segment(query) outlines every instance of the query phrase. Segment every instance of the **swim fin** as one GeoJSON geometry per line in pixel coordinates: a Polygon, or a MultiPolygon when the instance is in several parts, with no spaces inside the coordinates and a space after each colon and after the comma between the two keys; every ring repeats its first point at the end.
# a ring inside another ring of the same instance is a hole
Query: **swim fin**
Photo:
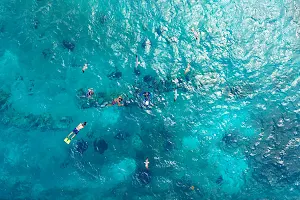
{"type": "Polygon", "coordinates": [[[64,141],[65,143],[70,144],[71,140],[69,138],[65,138],[64,141]]]}

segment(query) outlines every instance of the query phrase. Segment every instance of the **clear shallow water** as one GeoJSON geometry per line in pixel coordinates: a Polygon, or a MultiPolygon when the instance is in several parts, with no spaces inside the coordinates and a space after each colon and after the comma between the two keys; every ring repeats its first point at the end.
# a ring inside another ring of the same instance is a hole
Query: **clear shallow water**
{"type": "Polygon", "coordinates": [[[1,124],[1,180],[0,198],[5,199],[175,199],[298,199],[300,194],[299,187],[299,121],[300,7],[299,1],[112,1],[4,1],[0,2],[0,38],[1,124]],[[148,111],[140,108],[137,104],[140,100],[135,94],[147,90],[152,91],[154,107],[148,111]],[[63,141],[64,137],[81,121],[88,121],[88,126],[67,146],[63,141]],[[111,100],[121,94],[131,103],[125,107],[100,108],[98,104],[111,100]],[[77,97],[92,86],[96,93],[94,101],[77,97]],[[179,97],[174,104],[173,98],[176,85],[172,82],[176,77],[182,79],[178,88],[179,97]],[[135,58],[137,53],[141,62],[140,75],[134,74],[135,58]],[[147,156],[150,161],[150,171],[145,170],[143,164],[147,156]],[[199,40],[195,41],[191,27],[199,31],[199,40]],[[191,72],[184,77],[184,71],[189,61],[191,65],[191,72]],[[81,68],[86,61],[90,68],[82,75],[81,68]],[[122,78],[114,78],[109,75],[116,72],[122,72],[122,78]],[[152,43],[146,46],[147,39],[152,43]]]}

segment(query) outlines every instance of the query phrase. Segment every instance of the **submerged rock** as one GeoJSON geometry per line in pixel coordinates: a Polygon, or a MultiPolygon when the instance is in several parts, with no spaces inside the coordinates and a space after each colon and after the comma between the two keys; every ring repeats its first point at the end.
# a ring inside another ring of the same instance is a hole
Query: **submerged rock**
{"type": "Polygon", "coordinates": [[[1,110],[3,105],[5,105],[5,104],[8,100],[10,96],[10,94],[5,92],[2,90],[0,90],[0,106],[1,104],[0,110],[1,110]]]}
{"type": "Polygon", "coordinates": [[[151,181],[151,175],[149,170],[145,169],[139,169],[134,176],[134,179],[137,184],[138,185],[143,186],[149,184],[151,181]]]}
{"type": "Polygon", "coordinates": [[[88,132],[86,133],[88,134],[86,134],[89,139],[94,139],[94,132],[90,131],[88,132]]]}
{"type": "Polygon", "coordinates": [[[249,142],[249,138],[245,137],[242,136],[243,133],[235,131],[231,131],[228,133],[224,133],[226,134],[222,137],[221,146],[224,151],[230,151],[240,147],[244,148],[244,145],[249,142]]]}
{"type": "Polygon", "coordinates": [[[217,184],[221,184],[223,181],[223,177],[221,176],[220,175],[216,181],[217,184]]]}
{"type": "Polygon", "coordinates": [[[138,135],[134,135],[132,138],[132,144],[133,148],[139,151],[141,151],[143,148],[143,143],[141,139],[138,135]]]}
{"type": "Polygon", "coordinates": [[[296,137],[299,132],[299,115],[291,114],[284,114],[280,113],[278,118],[265,116],[261,122],[263,131],[256,140],[253,140],[251,145],[249,145],[247,155],[248,153],[248,161],[251,165],[253,170],[252,173],[252,177],[258,182],[263,184],[267,187],[284,187],[287,185],[292,185],[299,182],[300,167],[299,150],[299,138],[296,137]],[[277,123],[281,123],[280,127],[277,123]]]}
{"type": "Polygon", "coordinates": [[[43,50],[42,53],[43,57],[46,59],[50,58],[51,56],[52,58],[53,52],[50,48],[47,48],[43,50]]]}
{"type": "Polygon", "coordinates": [[[0,26],[0,33],[4,33],[5,31],[5,27],[2,23],[0,26]]]}
{"type": "Polygon", "coordinates": [[[226,145],[227,146],[233,147],[237,146],[237,140],[236,135],[232,133],[227,133],[229,134],[225,134],[222,139],[222,143],[223,141],[226,145]]]}
{"type": "Polygon", "coordinates": [[[134,159],[126,158],[117,163],[110,165],[104,166],[101,171],[105,176],[105,174],[110,178],[106,180],[105,187],[106,188],[112,188],[117,185],[126,180],[130,178],[135,171],[136,169],[136,163],[134,159]]]}
{"type": "Polygon", "coordinates": [[[175,144],[169,140],[167,140],[164,144],[164,149],[167,151],[171,151],[175,149],[175,144]]]}
{"type": "Polygon", "coordinates": [[[224,192],[225,192],[229,194],[234,194],[238,193],[241,189],[246,184],[246,180],[250,177],[249,168],[248,164],[244,156],[234,155],[232,153],[228,153],[223,151],[212,151],[210,154],[209,158],[209,162],[214,165],[218,171],[218,173],[222,175],[222,177],[218,177],[216,181],[217,185],[222,183],[222,186],[219,188],[224,192]],[[218,163],[217,165],[213,164],[217,162],[218,163]]]}
{"type": "Polygon", "coordinates": [[[34,19],[32,23],[34,29],[38,29],[40,22],[38,19],[34,19]]]}
{"type": "Polygon", "coordinates": [[[29,193],[28,195],[28,191],[31,191],[33,185],[30,181],[24,180],[22,177],[21,180],[16,179],[18,180],[17,181],[11,185],[10,191],[13,198],[8,198],[11,199],[20,199],[24,198],[25,199],[29,199],[30,195],[29,193]]]}
{"type": "Polygon", "coordinates": [[[120,115],[120,111],[117,109],[113,107],[108,108],[110,109],[103,109],[102,113],[101,111],[101,115],[100,119],[102,120],[102,126],[104,127],[111,126],[117,123],[119,119],[120,115]]]}
{"type": "Polygon", "coordinates": [[[101,16],[100,14],[99,20],[101,24],[105,24],[108,20],[109,18],[107,15],[103,14],[101,16]]]}
{"type": "Polygon", "coordinates": [[[150,184],[152,185],[150,186],[152,189],[154,193],[168,192],[166,191],[168,191],[173,187],[172,180],[167,177],[159,176],[154,176],[150,184]]]}
{"type": "Polygon", "coordinates": [[[134,74],[138,76],[141,74],[140,70],[136,68],[134,68],[134,74]]]}
{"type": "Polygon", "coordinates": [[[75,47],[75,44],[72,42],[67,40],[63,40],[62,45],[63,43],[63,47],[71,51],[73,51],[75,47]]]}
{"type": "Polygon", "coordinates": [[[61,118],[60,117],[60,121],[59,119],[60,123],[62,123],[68,125],[70,125],[73,121],[72,117],[70,116],[65,116],[61,118]]]}
{"type": "Polygon", "coordinates": [[[117,133],[114,137],[116,139],[120,140],[124,140],[129,137],[130,137],[130,134],[127,132],[121,132],[117,133]]]}
{"type": "Polygon", "coordinates": [[[158,199],[157,195],[155,195],[155,197],[152,195],[146,195],[140,196],[142,195],[137,195],[135,196],[131,196],[130,199],[135,200],[153,200],[158,199]]]}
{"type": "Polygon", "coordinates": [[[178,180],[177,180],[173,183],[175,183],[174,185],[176,189],[177,192],[180,193],[184,193],[189,191],[191,189],[189,189],[191,185],[190,181],[178,180]]]}
{"type": "Polygon", "coordinates": [[[190,136],[188,137],[184,137],[182,143],[185,150],[198,150],[199,148],[200,143],[197,137],[194,137],[190,136]]]}
{"type": "Polygon", "coordinates": [[[150,75],[146,75],[147,76],[144,76],[143,80],[145,81],[143,82],[149,83],[155,79],[150,75]]]}
{"type": "Polygon", "coordinates": [[[240,95],[241,93],[241,89],[237,86],[232,86],[234,87],[230,87],[230,93],[234,95],[240,95]]]}
{"type": "Polygon", "coordinates": [[[93,144],[94,146],[94,150],[99,153],[102,154],[108,149],[108,144],[104,141],[106,140],[100,139],[96,139],[93,144]]]}
{"type": "Polygon", "coordinates": [[[255,93],[255,89],[254,89],[253,85],[245,83],[243,83],[239,85],[230,85],[224,88],[223,91],[224,95],[228,97],[243,98],[255,93]]]}
{"type": "Polygon", "coordinates": [[[81,140],[80,140],[76,143],[75,150],[81,154],[83,154],[88,148],[88,142],[83,140],[82,138],[81,140]]]}
{"type": "Polygon", "coordinates": [[[118,79],[122,77],[122,72],[116,71],[117,72],[113,72],[107,76],[109,77],[107,78],[114,79],[112,78],[118,79]]]}

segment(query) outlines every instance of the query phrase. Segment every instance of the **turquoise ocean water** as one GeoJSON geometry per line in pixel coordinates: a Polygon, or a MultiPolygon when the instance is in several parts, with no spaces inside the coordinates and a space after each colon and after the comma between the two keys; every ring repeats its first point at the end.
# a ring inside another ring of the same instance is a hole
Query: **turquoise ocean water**
{"type": "Polygon", "coordinates": [[[295,200],[300,198],[300,139],[299,134],[300,114],[300,0],[294,0],[218,0],[205,1],[193,0],[142,0],[136,1],[106,0],[0,0],[0,129],[0,199],[30,199],[139,200],[231,199],[270,200],[295,200]],[[82,121],[89,123],[68,146],[63,139],[82,121]],[[122,107],[100,107],[105,102],[119,96],[123,96],[126,105],[122,107]],[[153,107],[149,108],[140,107],[142,99],[139,94],[144,91],[151,91],[153,107]],[[92,100],[82,97],[89,87],[96,92],[92,100]],[[140,65],[135,69],[135,55],[139,57],[140,65]],[[149,170],[145,169],[144,160],[149,157],[149,170]],[[89,68],[82,74],[81,69],[86,62],[89,68]],[[183,74],[189,62],[191,67],[189,73],[183,74]],[[180,95],[174,103],[174,89],[180,95]],[[196,41],[194,33],[199,36],[196,41]]]}

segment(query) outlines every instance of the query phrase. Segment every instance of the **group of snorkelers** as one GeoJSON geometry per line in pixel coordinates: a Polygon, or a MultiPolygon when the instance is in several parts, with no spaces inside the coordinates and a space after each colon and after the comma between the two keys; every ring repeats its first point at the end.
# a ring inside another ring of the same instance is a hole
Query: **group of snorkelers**
{"type": "MultiPolygon", "coordinates": [[[[101,105],[101,107],[112,106],[116,105],[120,106],[124,106],[123,100],[122,96],[120,96],[114,99],[109,103],[110,102],[105,102],[105,103],[101,105]]],[[[139,95],[143,97],[145,97],[144,98],[142,102],[143,106],[148,107],[150,104],[151,97],[151,93],[149,92],[144,92],[139,95]]],[[[85,97],[90,98],[94,95],[94,91],[93,88],[89,88],[85,95],[85,97]]],[[[82,72],[84,73],[88,68],[87,64],[85,64],[82,68],[82,72]]],[[[138,60],[138,58],[136,54],[136,59],[135,68],[137,68],[137,66],[141,63],[138,60]]]]}
{"type": "MultiPolygon", "coordinates": [[[[87,124],[87,122],[82,122],[84,123],[81,123],[75,128],[73,130],[64,140],[67,144],[70,144],[71,140],[78,134],[80,130],[84,128],[87,124]]],[[[145,109],[146,106],[146,108],[151,105],[151,93],[147,91],[148,92],[143,92],[138,95],[142,98],[142,105],[145,109]]],[[[108,106],[112,106],[116,105],[120,106],[124,106],[123,99],[123,98],[124,97],[120,96],[116,98],[115,98],[110,102],[106,102],[100,106],[103,107],[101,108],[108,106]]],[[[92,98],[95,92],[94,92],[93,88],[89,88],[85,95],[86,98],[92,98]]],[[[191,68],[190,64],[188,64],[184,72],[185,75],[190,72],[190,68],[191,68]]],[[[146,168],[147,170],[148,168],[150,163],[148,158],[147,157],[144,163],[146,168]]],[[[176,101],[178,96],[177,89],[175,89],[174,92],[174,102],[176,101]]],[[[88,68],[88,66],[86,63],[82,68],[82,72],[84,73],[88,68]]],[[[135,70],[140,63],[138,60],[138,57],[136,56],[135,70]]],[[[178,79],[173,80],[173,81],[177,86],[178,82],[178,79]]]]}
{"type": "MultiPolygon", "coordinates": [[[[65,143],[70,144],[71,140],[78,134],[80,130],[84,128],[87,124],[87,122],[82,122],[84,123],[81,123],[75,128],[73,130],[64,140],[65,143]]],[[[105,103],[100,107],[112,106],[116,105],[120,106],[124,106],[123,100],[122,96],[118,96],[120,97],[114,98],[111,102],[107,102],[105,103]]],[[[142,102],[143,106],[147,107],[150,105],[151,97],[151,93],[149,92],[144,92],[139,95],[144,98],[142,102]]],[[[93,88],[89,88],[85,95],[85,97],[90,98],[94,95],[95,92],[94,92],[93,88]]],[[[82,72],[84,73],[88,68],[88,66],[86,63],[82,68],[82,72]]],[[[145,167],[148,169],[149,162],[148,157],[145,162],[145,167]]],[[[139,63],[136,55],[136,68],[139,63]]]]}
{"type": "MultiPolygon", "coordinates": [[[[84,123],[81,123],[75,128],[73,130],[64,140],[69,145],[71,141],[79,132],[82,129],[87,125],[87,122],[82,122],[84,123]]],[[[112,106],[116,105],[120,106],[124,106],[123,99],[122,95],[118,97],[113,99],[110,103],[108,102],[104,103],[101,107],[112,106]]],[[[143,92],[139,94],[143,99],[142,103],[144,107],[146,107],[150,106],[151,102],[151,93],[149,92],[143,92]]],[[[94,91],[93,88],[89,88],[85,95],[85,97],[90,98],[94,95],[94,91]]],[[[199,33],[192,28],[191,32],[192,31],[194,35],[194,37],[197,41],[199,38],[199,33]]],[[[140,71],[136,69],[140,63],[138,59],[138,57],[136,54],[135,71],[138,72],[140,71]]],[[[184,72],[185,75],[190,72],[190,68],[192,67],[188,63],[187,67],[184,72]]],[[[147,170],[148,168],[150,163],[148,158],[147,157],[144,163],[146,168],[147,170]]],[[[176,101],[178,96],[177,89],[175,89],[174,92],[174,102],[176,101]]],[[[88,64],[85,64],[82,68],[82,73],[84,73],[88,68],[88,64]]],[[[173,82],[177,85],[178,83],[178,79],[175,79],[173,82]]]]}
{"type": "MultiPolygon", "coordinates": [[[[75,128],[73,130],[64,140],[67,144],[70,144],[71,140],[77,135],[80,130],[84,128],[87,124],[87,122],[82,122],[84,123],[81,123],[75,128]]],[[[145,109],[146,106],[146,108],[151,105],[151,93],[147,91],[148,92],[143,92],[138,95],[142,98],[142,105],[145,109]]],[[[123,99],[123,98],[124,97],[120,96],[116,98],[115,98],[110,102],[106,102],[100,106],[103,107],[101,108],[108,106],[112,106],[116,105],[120,106],[124,106],[123,99]]],[[[89,88],[85,95],[86,98],[92,98],[95,92],[94,92],[93,88],[89,88]]],[[[190,72],[190,68],[191,68],[190,64],[188,64],[184,72],[185,75],[190,72]]],[[[144,163],[147,170],[149,167],[149,163],[150,163],[148,158],[147,157],[144,163]]],[[[178,96],[177,90],[175,87],[174,94],[174,102],[176,101],[178,96]]],[[[82,68],[82,72],[84,73],[88,68],[87,64],[85,64],[82,68]]],[[[140,63],[138,60],[138,57],[136,56],[135,70],[140,63]]],[[[178,82],[178,79],[173,80],[173,81],[177,86],[178,82]]]]}

